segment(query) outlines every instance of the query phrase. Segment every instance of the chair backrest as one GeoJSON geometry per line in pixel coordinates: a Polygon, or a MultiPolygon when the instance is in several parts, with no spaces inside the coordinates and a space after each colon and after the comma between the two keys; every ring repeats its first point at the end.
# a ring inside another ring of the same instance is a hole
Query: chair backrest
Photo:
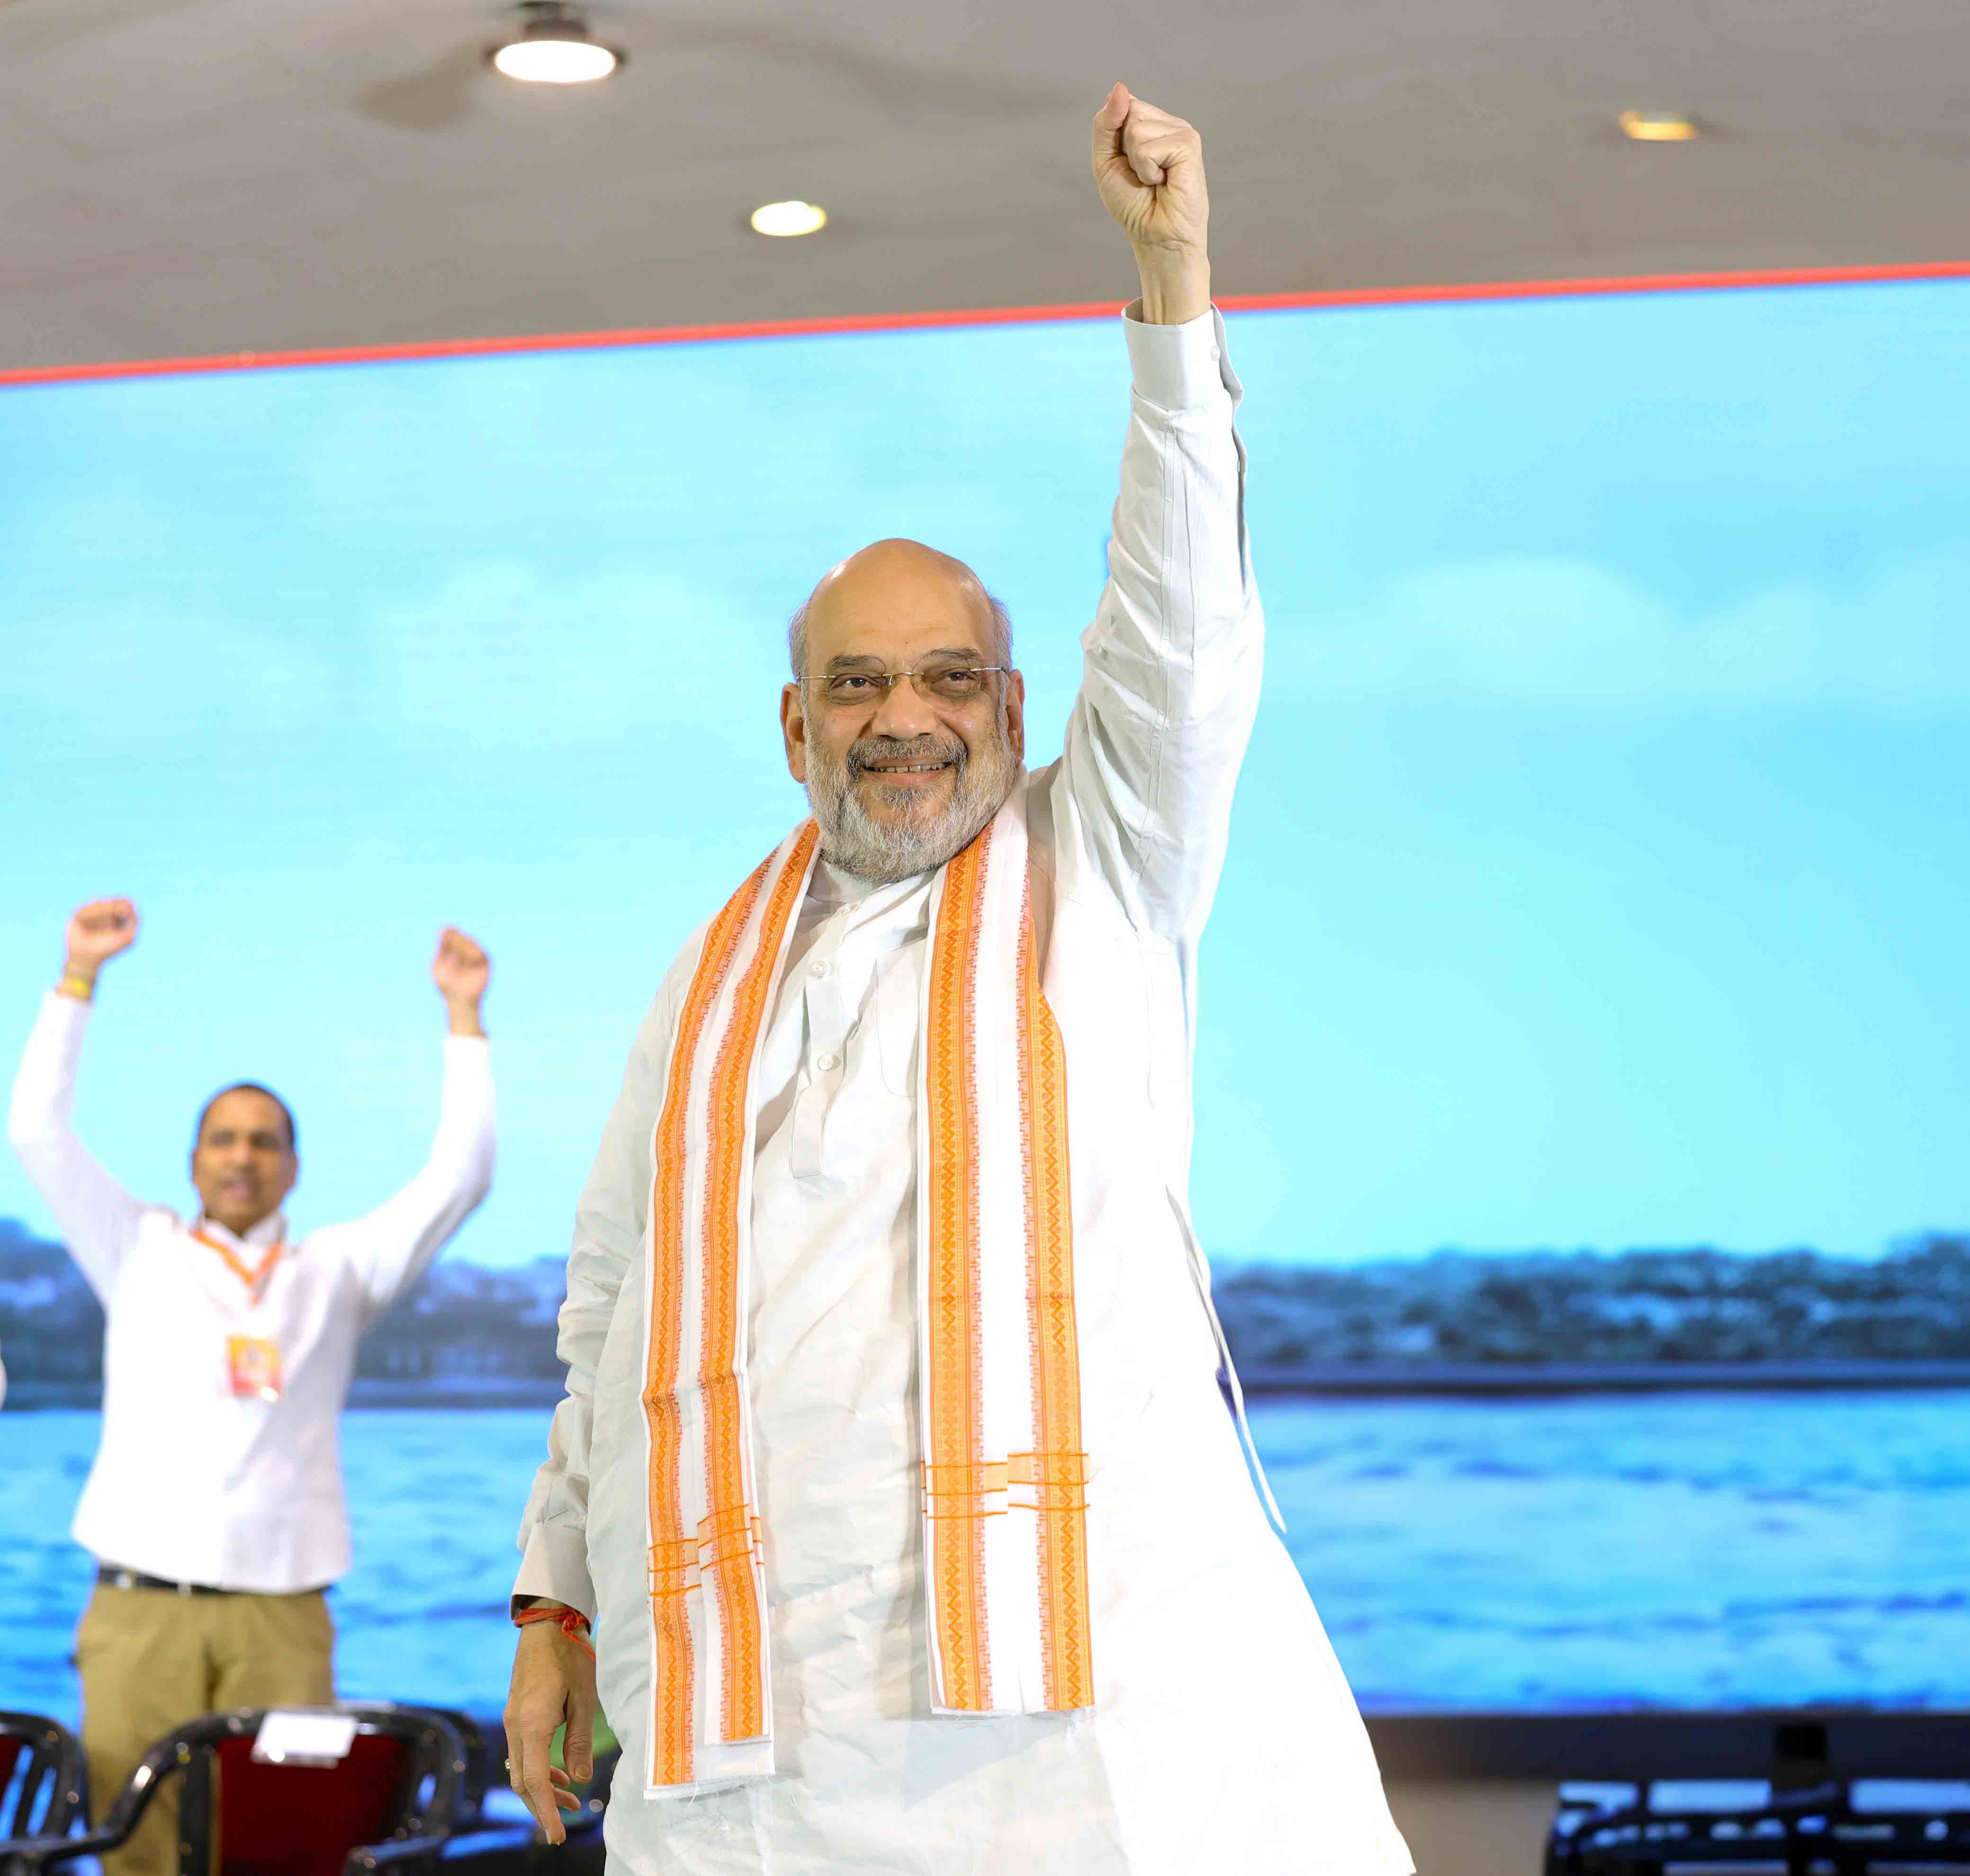
{"type": "MultiPolygon", "coordinates": [[[[493,1767],[494,1750],[486,1726],[476,1715],[463,1709],[435,1706],[425,1709],[451,1723],[463,1748],[463,1763],[456,1807],[457,1818],[461,1823],[478,1818],[484,1809],[489,1785],[506,1786],[503,1772],[495,1779],[493,1767]]],[[[496,1721],[492,1725],[502,1757],[505,1749],[503,1726],[496,1721]]]]}
{"type": "Polygon", "coordinates": [[[330,1765],[258,1761],[253,1750],[266,1713],[255,1709],[210,1716],[180,1728],[146,1757],[180,1772],[180,1871],[185,1876],[338,1876],[351,1849],[409,1837],[447,1835],[454,1826],[464,1759],[457,1733],[441,1716],[414,1708],[337,1709],[356,1727],[346,1754],[330,1765]]]}
{"type": "Polygon", "coordinates": [[[252,1738],[229,1738],[217,1743],[213,1778],[219,1876],[339,1876],[349,1850],[387,1839],[408,1816],[419,1769],[411,1741],[385,1734],[358,1735],[345,1758],[330,1767],[255,1762],[252,1738]]]}
{"type": "Polygon", "coordinates": [[[0,1839],[18,1839],[34,1835],[57,1835],[65,1832],[82,1811],[84,1790],[82,1757],[79,1744],[67,1729],[46,1716],[0,1711],[0,1839]]]}

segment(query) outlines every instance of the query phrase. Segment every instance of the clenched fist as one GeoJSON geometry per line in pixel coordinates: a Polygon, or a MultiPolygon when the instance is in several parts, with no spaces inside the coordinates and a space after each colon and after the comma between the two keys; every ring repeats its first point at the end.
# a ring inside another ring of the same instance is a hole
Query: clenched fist
{"type": "Polygon", "coordinates": [[[1201,315],[1209,307],[1208,204],[1200,138],[1193,125],[1132,96],[1125,85],[1117,83],[1096,115],[1094,124],[1093,170],[1104,204],[1129,239],[1136,257],[1143,286],[1143,318],[1150,324],[1181,324],[1201,315]]]}
{"type": "Polygon", "coordinates": [[[128,899],[99,899],[81,907],[73,915],[67,928],[66,976],[92,985],[103,962],[129,948],[138,935],[138,920],[135,907],[128,899]]]}
{"type": "Polygon", "coordinates": [[[453,1035],[480,1036],[484,1033],[479,1019],[479,1005],[489,979],[489,961],[486,953],[473,939],[455,928],[447,927],[441,932],[431,975],[447,1005],[453,1035]]]}

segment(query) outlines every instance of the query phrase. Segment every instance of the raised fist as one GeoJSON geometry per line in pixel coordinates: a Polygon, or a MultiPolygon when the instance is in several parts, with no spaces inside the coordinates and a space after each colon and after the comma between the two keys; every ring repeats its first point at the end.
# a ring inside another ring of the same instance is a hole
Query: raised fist
{"type": "Polygon", "coordinates": [[[106,961],[131,947],[138,932],[137,910],[128,899],[97,899],[83,905],[73,915],[67,928],[66,943],[68,967],[71,973],[91,980],[106,961]]]}
{"type": "Polygon", "coordinates": [[[1094,171],[1104,203],[1142,258],[1151,254],[1203,258],[1206,252],[1208,207],[1199,134],[1191,124],[1135,98],[1118,83],[1096,115],[1094,125],[1094,171]]]}
{"type": "Polygon", "coordinates": [[[432,967],[432,977],[449,1006],[476,1008],[486,988],[489,976],[489,961],[486,953],[473,938],[454,928],[447,927],[442,931],[432,967]]]}

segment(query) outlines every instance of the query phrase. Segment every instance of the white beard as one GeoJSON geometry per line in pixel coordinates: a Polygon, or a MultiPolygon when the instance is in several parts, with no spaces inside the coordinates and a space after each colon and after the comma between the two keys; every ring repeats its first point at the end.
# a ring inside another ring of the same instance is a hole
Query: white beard
{"type": "Polygon", "coordinates": [[[844,873],[880,884],[912,877],[939,867],[978,836],[1007,798],[1020,770],[1002,721],[997,721],[990,747],[971,755],[956,738],[944,743],[924,737],[903,743],[886,738],[868,738],[852,746],[845,761],[836,761],[811,742],[807,793],[821,831],[824,857],[844,873]],[[870,815],[856,792],[853,781],[871,758],[892,759],[905,756],[957,762],[957,784],[944,807],[918,818],[916,789],[896,789],[892,798],[906,810],[906,818],[895,822],[877,821],[870,815]]]}

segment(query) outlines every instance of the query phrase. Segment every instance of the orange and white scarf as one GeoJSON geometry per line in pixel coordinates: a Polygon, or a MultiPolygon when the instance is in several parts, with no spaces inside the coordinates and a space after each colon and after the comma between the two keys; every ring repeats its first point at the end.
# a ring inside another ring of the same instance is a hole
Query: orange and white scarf
{"type": "MultiPolygon", "coordinates": [[[[925,1441],[924,1512],[933,1706],[941,1714],[1030,1713],[1093,1705],[1078,1352],[1075,1321],[1065,1058],[1060,1032],[1042,992],[1029,886],[1023,782],[983,832],[941,870],[934,886],[918,1101],[918,1327],[925,1441]]],[[[702,1790],[773,1770],[767,1622],[747,1367],[755,1062],[820,842],[809,821],[762,863],[712,922],[681,1010],[652,1151],[644,1402],[649,1441],[651,1688],[649,1793],[702,1790]]]]}

